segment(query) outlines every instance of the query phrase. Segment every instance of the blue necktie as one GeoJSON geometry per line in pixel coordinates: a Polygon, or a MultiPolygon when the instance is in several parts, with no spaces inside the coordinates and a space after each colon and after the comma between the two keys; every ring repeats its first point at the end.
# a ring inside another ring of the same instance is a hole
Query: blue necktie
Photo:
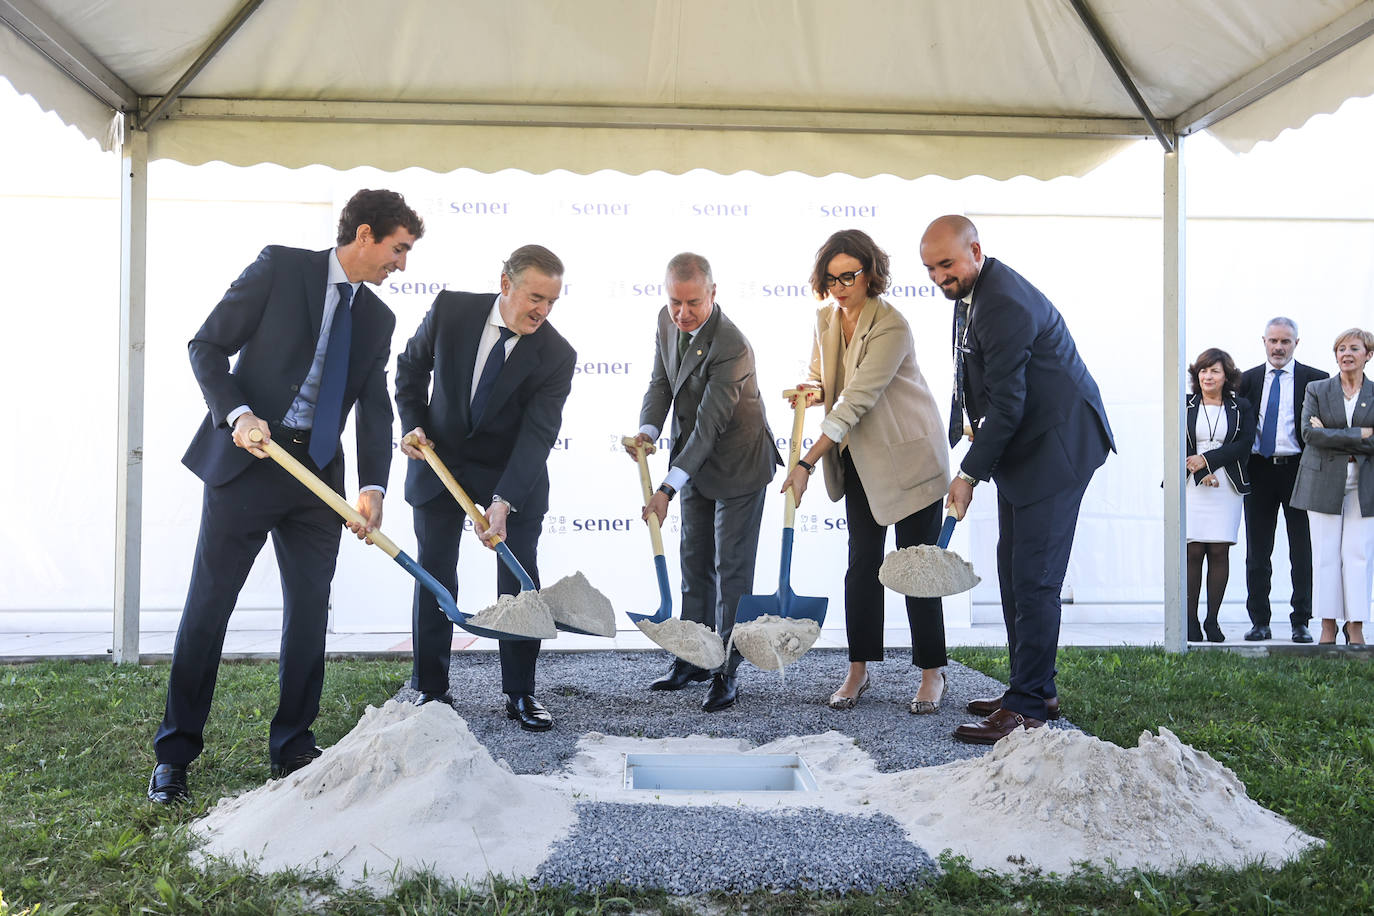
{"type": "Polygon", "coordinates": [[[353,288],[349,282],[336,283],[339,296],[330,331],[318,395],[316,401],[310,442],[308,453],[318,468],[323,469],[334,457],[338,449],[342,410],[352,336],[351,303],[353,288]]]}
{"type": "Polygon", "coordinates": [[[476,427],[482,416],[506,357],[506,343],[516,332],[503,326],[499,331],[500,337],[488,356],[476,386],[471,404],[472,428],[476,427]]]}
{"type": "Polygon", "coordinates": [[[969,306],[967,302],[960,300],[956,303],[954,314],[953,344],[954,348],[954,373],[955,377],[949,423],[949,441],[951,449],[955,447],[964,434],[964,346],[969,306]]]}
{"type": "Polygon", "coordinates": [[[1275,451],[1278,415],[1279,411],[1281,378],[1285,370],[1281,369],[1276,369],[1272,378],[1270,390],[1266,403],[1265,414],[1260,437],[1258,453],[1262,456],[1267,458],[1273,456],[1275,451]]]}

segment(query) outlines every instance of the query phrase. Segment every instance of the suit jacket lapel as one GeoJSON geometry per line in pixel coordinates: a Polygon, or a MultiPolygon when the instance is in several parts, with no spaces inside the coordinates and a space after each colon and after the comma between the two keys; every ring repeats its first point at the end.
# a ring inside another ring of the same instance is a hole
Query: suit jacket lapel
{"type": "Polygon", "coordinates": [[[1196,437],[1195,433],[1199,406],[1199,396],[1195,393],[1189,395],[1186,402],[1185,441],[1191,454],[1196,452],[1196,437]]]}
{"type": "Polygon", "coordinates": [[[823,357],[822,374],[822,384],[827,411],[837,399],[839,394],[834,383],[838,375],[840,345],[842,330],[840,311],[837,306],[832,309],[830,322],[822,334],[821,349],[823,357]]]}
{"type": "Polygon", "coordinates": [[[483,412],[483,416],[477,420],[479,428],[487,418],[494,417],[520,384],[540,362],[539,353],[543,346],[539,331],[533,334],[519,337],[500,369],[483,412]]]}
{"type": "Polygon", "coordinates": [[[1374,426],[1374,382],[1366,377],[1362,382],[1361,388],[1353,414],[1353,421],[1350,426],[1356,428],[1368,426],[1374,426]]]}
{"type": "Polygon", "coordinates": [[[876,314],[878,304],[876,298],[869,298],[864,305],[856,322],[854,333],[845,350],[845,375],[846,383],[852,379],[857,370],[857,366],[864,341],[872,327],[876,314]]]}
{"type": "Polygon", "coordinates": [[[457,380],[458,390],[457,394],[465,426],[470,432],[472,428],[471,397],[477,380],[475,364],[477,352],[491,307],[489,300],[485,306],[471,307],[458,319],[456,339],[452,345],[455,351],[457,370],[453,377],[457,380]]]}
{"type": "Polygon", "coordinates": [[[332,249],[311,253],[307,258],[307,267],[303,281],[306,289],[305,296],[313,341],[318,342],[322,326],[326,282],[328,277],[328,260],[332,255],[332,249]]]}
{"type": "MultiPolygon", "coordinates": [[[[688,346],[673,382],[673,390],[675,397],[682,385],[704,358],[721,318],[721,307],[716,302],[711,315],[698,331],[688,346]]],[[[672,344],[674,354],[676,350],[676,340],[672,344]]]]}

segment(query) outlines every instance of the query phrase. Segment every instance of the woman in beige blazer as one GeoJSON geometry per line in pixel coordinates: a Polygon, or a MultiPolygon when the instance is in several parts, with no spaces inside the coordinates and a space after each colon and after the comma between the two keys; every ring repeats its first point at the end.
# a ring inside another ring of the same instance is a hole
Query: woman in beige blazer
{"type": "MultiPolygon", "coordinates": [[[[942,415],[917,365],[911,332],[902,314],[880,296],[889,283],[888,256],[860,230],[845,230],[832,235],[817,253],[810,282],[818,300],[832,300],[818,310],[809,379],[799,387],[809,388],[808,403],[823,403],[826,411],[817,441],[786,480],[799,505],[817,461],[822,461],[826,489],[833,502],[844,497],[850,550],[845,586],[846,625],[850,663],[846,679],[828,701],[831,708],[851,709],[871,683],[866,665],[883,657],[884,590],[876,577],[885,553],[887,526],[895,525],[897,547],[936,543],[950,476],[942,415]]],[[[921,685],[909,708],[915,714],[935,713],[945,690],[942,668],[947,662],[941,600],[906,598],[913,648],[913,664],[922,669],[921,685]]]]}
{"type": "Polygon", "coordinates": [[[1313,561],[1313,616],[1321,620],[1320,644],[1335,644],[1337,620],[1341,620],[1348,644],[1364,644],[1363,622],[1370,618],[1371,587],[1374,583],[1374,384],[1363,374],[1374,347],[1374,335],[1355,327],[1339,334],[1333,347],[1339,372],[1335,376],[1307,384],[1299,425],[1305,442],[1290,505],[1309,511],[1313,561]]]}

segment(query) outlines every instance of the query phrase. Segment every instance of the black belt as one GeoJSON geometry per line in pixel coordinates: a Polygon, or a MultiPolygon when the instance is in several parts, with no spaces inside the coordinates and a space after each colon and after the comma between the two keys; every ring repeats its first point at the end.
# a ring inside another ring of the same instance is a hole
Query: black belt
{"type": "Polygon", "coordinates": [[[310,440],[310,430],[291,428],[278,423],[269,423],[272,438],[282,444],[291,444],[308,445],[310,440]]]}
{"type": "Polygon", "coordinates": [[[1277,455],[1268,457],[1256,454],[1255,457],[1261,460],[1269,462],[1276,466],[1280,466],[1299,461],[1301,456],[1297,454],[1293,455],[1277,455]]]}

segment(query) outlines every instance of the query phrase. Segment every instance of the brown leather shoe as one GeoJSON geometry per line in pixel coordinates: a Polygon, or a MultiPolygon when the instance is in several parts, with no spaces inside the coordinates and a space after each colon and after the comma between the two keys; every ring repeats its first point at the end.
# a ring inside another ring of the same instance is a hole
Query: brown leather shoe
{"type": "Polygon", "coordinates": [[[966,743],[986,745],[994,744],[1017,729],[1023,727],[1030,729],[1044,726],[1044,721],[1021,716],[1008,710],[1000,708],[993,713],[977,723],[968,723],[958,726],[952,734],[955,738],[966,743]]]}
{"type": "MultiPolygon", "coordinates": [[[[967,712],[982,717],[986,717],[1001,708],[1002,697],[981,698],[972,700],[966,706],[967,712]]],[[[1060,718],[1060,708],[1058,696],[1049,699],[1047,703],[1047,719],[1056,720],[1060,718]]]]}

